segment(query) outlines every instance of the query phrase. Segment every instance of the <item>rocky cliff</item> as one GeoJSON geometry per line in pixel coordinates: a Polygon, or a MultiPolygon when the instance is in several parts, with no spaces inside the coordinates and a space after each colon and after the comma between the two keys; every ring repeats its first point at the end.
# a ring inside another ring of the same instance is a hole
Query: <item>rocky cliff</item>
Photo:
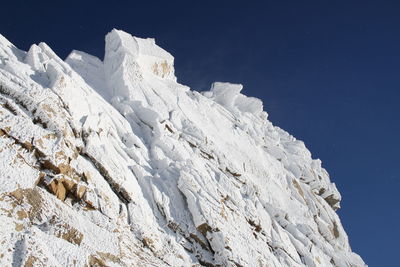
{"type": "Polygon", "coordinates": [[[20,51],[0,34],[0,266],[364,266],[362,259],[351,251],[346,234],[335,211],[340,206],[340,195],[319,160],[313,159],[303,143],[270,122],[260,100],[241,94],[242,84],[214,83],[209,91],[200,93],[178,83],[174,73],[174,57],[156,45],[154,39],[142,39],[114,29],[106,37],[104,60],[79,51],[73,51],[64,62],[44,43],[32,45],[28,52],[20,51]]]}

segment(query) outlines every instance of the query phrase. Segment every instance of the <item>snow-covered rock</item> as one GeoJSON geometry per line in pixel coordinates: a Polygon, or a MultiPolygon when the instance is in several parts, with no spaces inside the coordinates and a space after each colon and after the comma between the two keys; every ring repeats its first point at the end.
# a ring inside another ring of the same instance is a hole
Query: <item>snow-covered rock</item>
{"type": "Polygon", "coordinates": [[[340,205],[340,194],[319,161],[314,159],[303,143],[268,121],[261,101],[241,94],[243,86],[226,83],[214,83],[209,92],[198,93],[176,82],[172,55],[156,45],[154,39],[141,39],[119,30],[113,30],[106,37],[106,48],[104,61],[80,51],[73,51],[64,62],[46,44],[32,45],[28,52],[20,51],[0,34],[0,222],[0,266],[295,266],[364,266],[362,259],[351,251],[346,234],[335,211],[340,205]]]}

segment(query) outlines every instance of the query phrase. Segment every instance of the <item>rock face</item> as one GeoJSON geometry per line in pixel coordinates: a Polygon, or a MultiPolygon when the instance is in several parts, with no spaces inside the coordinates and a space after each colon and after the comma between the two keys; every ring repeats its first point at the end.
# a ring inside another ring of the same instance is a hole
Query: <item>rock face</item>
{"type": "Polygon", "coordinates": [[[304,144],[270,122],[260,100],[241,94],[242,86],[228,83],[215,83],[208,92],[198,93],[176,82],[172,56],[149,39],[136,38],[122,31],[113,30],[106,37],[105,57],[103,61],[83,52],[73,51],[64,62],[45,44],[34,45],[26,52],[19,50],[0,34],[0,266],[298,266],[364,266],[362,259],[351,251],[346,234],[335,211],[339,206],[341,196],[318,160],[313,160],[304,144]]]}

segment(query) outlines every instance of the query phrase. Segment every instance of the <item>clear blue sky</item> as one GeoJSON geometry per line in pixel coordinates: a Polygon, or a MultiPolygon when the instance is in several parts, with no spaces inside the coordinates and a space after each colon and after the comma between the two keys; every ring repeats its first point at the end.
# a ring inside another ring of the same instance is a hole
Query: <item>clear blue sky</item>
{"type": "Polygon", "coordinates": [[[400,178],[399,174],[400,90],[400,1],[297,1],[168,1],[107,1],[106,5],[99,1],[63,1],[13,1],[1,2],[0,33],[22,49],[27,50],[30,44],[45,41],[64,59],[73,48],[103,57],[104,35],[114,27],[141,37],[155,37],[157,43],[175,56],[175,64],[178,80],[196,90],[207,90],[213,81],[227,81],[244,83],[244,94],[261,98],[272,122],[304,141],[315,157],[320,158],[342,194],[342,208],[339,212],[354,251],[360,254],[369,266],[399,266],[398,257],[400,234],[400,178]]]}

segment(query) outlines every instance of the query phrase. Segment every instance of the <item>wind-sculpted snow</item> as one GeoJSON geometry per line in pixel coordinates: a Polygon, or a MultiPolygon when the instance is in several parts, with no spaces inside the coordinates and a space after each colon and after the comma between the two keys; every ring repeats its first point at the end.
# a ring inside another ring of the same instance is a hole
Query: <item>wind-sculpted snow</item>
{"type": "Polygon", "coordinates": [[[173,57],[155,44],[154,39],[142,39],[114,29],[106,37],[104,61],[80,51],[73,51],[64,62],[45,44],[33,45],[27,53],[19,50],[0,35],[0,200],[0,252],[0,266],[289,266],[364,266],[362,259],[351,251],[346,234],[335,211],[340,205],[340,194],[319,161],[313,159],[304,144],[270,122],[260,100],[242,95],[242,84],[214,83],[209,92],[198,93],[177,82],[174,74],[173,57]]]}

